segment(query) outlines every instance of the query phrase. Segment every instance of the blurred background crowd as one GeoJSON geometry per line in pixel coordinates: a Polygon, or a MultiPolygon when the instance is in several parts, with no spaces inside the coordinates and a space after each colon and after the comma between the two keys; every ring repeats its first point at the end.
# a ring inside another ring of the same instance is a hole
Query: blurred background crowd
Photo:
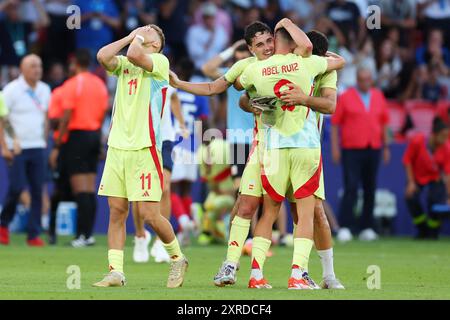
{"type": "MultiPolygon", "coordinates": [[[[78,49],[87,49],[93,58],[101,47],[128,34],[138,26],[155,23],[163,29],[166,39],[164,54],[168,57],[174,70],[190,70],[189,77],[196,81],[209,81],[202,71],[204,64],[243,37],[245,26],[259,19],[273,28],[282,17],[288,17],[306,32],[315,29],[328,36],[330,50],[346,58],[347,64],[338,77],[338,94],[358,85],[357,70],[361,67],[370,70],[373,86],[382,91],[388,102],[390,134],[393,142],[404,144],[413,133],[420,132],[429,137],[432,133],[432,120],[437,114],[445,124],[449,122],[450,76],[450,0],[188,0],[1,0],[0,5],[0,89],[20,75],[19,63],[26,54],[35,53],[43,60],[43,80],[53,90],[69,78],[69,65],[78,49]],[[81,28],[72,30],[67,26],[68,17],[77,12],[68,10],[70,5],[77,5],[81,10],[81,28]],[[379,6],[369,11],[371,5],[379,6]]],[[[227,122],[226,95],[210,99],[209,126],[225,131],[227,122]]],[[[111,109],[114,96],[115,82],[94,61],[89,70],[104,80],[108,89],[111,109]]]]}

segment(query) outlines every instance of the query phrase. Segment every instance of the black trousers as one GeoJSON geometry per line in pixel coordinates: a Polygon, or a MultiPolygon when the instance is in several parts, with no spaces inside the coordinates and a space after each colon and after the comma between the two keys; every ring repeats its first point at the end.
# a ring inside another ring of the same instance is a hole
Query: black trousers
{"type": "Polygon", "coordinates": [[[435,209],[435,205],[446,204],[447,194],[446,187],[442,181],[437,181],[435,182],[431,182],[426,185],[419,185],[419,187],[415,194],[410,197],[406,197],[406,202],[410,213],[413,219],[414,224],[419,227],[428,224],[428,226],[434,229],[438,229],[440,225],[440,214],[435,209]],[[426,191],[426,205],[424,210],[421,199],[421,194],[426,191]]]}
{"type": "Polygon", "coordinates": [[[380,159],[380,149],[374,149],[368,148],[366,149],[344,149],[342,152],[342,158],[344,185],[344,194],[340,204],[339,217],[341,227],[345,227],[351,229],[354,233],[369,228],[374,228],[373,214],[374,208],[376,185],[377,175],[380,159]],[[361,183],[364,192],[363,203],[363,210],[359,223],[357,223],[354,211],[358,196],[358,188],[361,183]]]}

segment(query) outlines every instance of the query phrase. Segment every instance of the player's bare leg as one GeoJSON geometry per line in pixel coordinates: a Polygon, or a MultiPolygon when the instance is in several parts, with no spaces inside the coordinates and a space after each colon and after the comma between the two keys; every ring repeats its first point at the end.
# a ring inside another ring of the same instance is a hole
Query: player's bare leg
{"type": "MultiPolygon", "coordinates": [[[[164,183],[162,196],[161,201],[161,213],[163,217],[170,221],[171,211],[171,201],[170,197],[171,191],[171,172],[165,168],[163,171],[164,179],[164,183]]],[[[170,263],[170,258],[167,252],[164,247],[162,242],[158,236],[153,245],[150,253],[154,258],[156,263],[170,263]]]]}
{"type": "Polygon", "coordinates": [[[110,210],[110,214],[108,232],[108,245],[109,249],[108,253],[109,267],[110,271],[103,280],[92,285],[94,286],[99,287],[105,287],[124,286],[126,283],[123,270],[123,250],[126,238],[126,222],[128,215],[128,208],[129,204],[127,199],[122,198],[108,197],[108,201],[110,210]]]}
{"type": "Polygon", "coordinates": [[[186,271],[188,264],[187,260],[181,251],[178,241],[176,238],[174,231],[168,219],[161,215],[160,209],[161,209],[159,202],[138,202],[138,210],[140,214],[144,219],[144,220],[155,232],[161,240],[171,259],[169,276],[167,284],[167,287],[174,288],[182,286],[184,279],[184,275],[186,271]]]}
{"type": "Polygon", "coordinates": [[[333,247],[331,230],[324,208],[322,200],[316,199],[314,214],[314,243],[322,264],[323,275],[323,279],[320,285],[321,288],[326,289],[345,289],[344,287],[336,277],[334,272],[333,253],[333,247]]]}
{"type": "Polygon", "coordinates": [[[227,256],[225,261],[214,278],[214,285],[221,287],[227,285],[233,285],[236,281],[236,273],[244,244],[249,233],[251,220],[255,214],[260,204],[260,198],[241,194],[238,198],[233,209],[233,211],[237,212],[231,221],[230,234],[228,243],[227,256]]]}
{"type": "Polygon", "coordinates": [[[271,245],[272,232],[272,228],[278,216],[282,202],[275,202],[269,195],[264,195],[264,202],[263,213],[256,226],[253,240],[252,251],[252,265],[251,274],[248,286],[250,288],[271,288],[267,281],[263,275],[263,268],[267,253],[271,245]]]}
{"type": "Polygon", "coordinates": [[[144,263],[149,261],[149,253],[148,246],[151,241],[151,236],[150,232],[145,229],[145,224],[144,220],[137,210],[139,210],[136,202],[132,202],[132,208],[133,220],[135,228],[134,246],[133,255],[133,261],[137,263],[144,263]]]}
{"type": "Polygon", "coordinates": [[[289,289],[317,289],[319,288],[309,276],[308,273],[308,265],[310,252],[313,246],[314,232],[314,219],[315,197],[312,195],[305,198],[296,200],[296,204],[298,219],[298,225],[294,234],[294,252],[293,257],[291,278],[289,279],[288,286],[289,289]]]}

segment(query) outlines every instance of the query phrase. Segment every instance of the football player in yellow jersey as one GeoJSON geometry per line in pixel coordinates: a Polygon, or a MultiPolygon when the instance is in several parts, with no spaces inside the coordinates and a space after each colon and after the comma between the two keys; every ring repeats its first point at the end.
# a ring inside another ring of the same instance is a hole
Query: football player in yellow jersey
{"type": "MultiPolygon", "coordinates": [[[[307,271],[309,256],[313,242],[314,208],[315,201],[314,194],[319,186],[321,170],[320,137],[315,113],[310,111],[309,107],[281,104],[273,111],[274,121],[266,131],[264,140],[265,148],[261,173],[262,182],[266,194],[264,198],[264,213],[257,226],[255,232],[252,263],[252,274],[249,284],[249,288],[271,288],[263,277],[259,262],[264,260],[263,252],[268,250],[270,246],[271,228],[290,185],[293,187],[296,200],[299,224],[295,234],[292,273],[287,287],[293,289],[306,289],[319,288],[310,278],[307,271]]],[[[279,23],[276,33],[276,52],[274,56],[264,61],[256,62],[246,69],[237,82],[243,85],[244,89],[256,89],[258,95],[280,97],[287,84],[296,83],[305,91],[312,91],[312,81],[316,75],[343,67],[344,63],[341,59],[327,59],[316,56],[304,58],[294,54],[298,49],[289,32],[279,23]]]]}
{"type": "MultiPolygon", "coordinates": [[[[288,85],[289,90],[286,90],[281,93],[281,99],[288,105],[307,105],[313,110],[317,112],[318,127],[320,132],[323,124],[323,114],[330,114],[334,113],[336,102],[336,92],[337,74],[335,70],[318,76],[314,80],[314,91],[312,96],[305,94],[298,85],[292,84],[288,85]]],[[[323,279],[319,287],[325,289],[344,289],[344,287],[336,277],[334,272],[333,257],[333,248],[331,231],[323,205],[325,198],[325,190],[322,170],[319,189],[314,193],[316,200],[314,218],[314,241],[316,249],[321,260],[323,272],[323,279]]],[[[311,31],[306,34],[313,44],[313,55],[326,56],[328,49],[328,41],[325,35],[316,31],[311,31]]],[[[243,96],[241,99],[241,108],[248,112],[253,112],[248,97],[243,96]]],[[[294,222],[294,234],[297,221],[297,212],[295,202],[290,204],[294,222]]],[[[264,262],[260,261],[261,271],[264,262]]],[[[261,111],[255,110],[259,113],[261,111]]]]}
{"type": "Polygon", "coordinates": [[[109,73],[118,77],[117,87],[108,144],[109,148],[102,178],[99,189],[99,195],[107,196],[110,209],[110,218],[108,232],[108,256],[110,272],[99,282],[93,285],[99,287],[122,286],[126,284],[123,269],[123,251],[126,235],[126,221],[128,214],[129,202],[137,202],[139,213],[152,228],[163,242],[165,248],[171,257],[170,269],[167,287],[172,288],[179,287],[183,284],[184,276],[188,263],[181,250],[170,222],[161,215],[160,204],[163,187],[163,176],[160,151],[161,151],[160,124],[161,116],[164,108],[169,77],[169,63],[167,58],[161,54],[165,41],[164,35],[161,29],[155,25],[150,25],[135,30],[126,37],[102,48],[97,55],[98,61],[109,73]],[[117,55],[125,46],[129,46],[126,56],[117,55]]]}
{"type": "MultiPolygon", "coordinates": [[[[225,216],[230,213],[235,201],[234,196],[235,192],[230,161],[230,145],[226,140],[215,138],[210,141],[205,141],[198,151],[198,155],[200,166],[200,175],[202,180],[207,184],[208,190],[208,196],[204,203],[205,212],[202,221],[202,232],[206,239],[222,241],[225,237],[226,232],[224,228],[219,227],[219,221],[223,222],[225,216]]],[[[220,227],[225,225],[221,222],[220,227]]]]}
{"type": "MultiPolygon", "coordinates": [[[[256,136],[250,158],[247,163],[241,183],[240,193],[233,209],[231,218],[232,222],[226,260],[222,265],[219,271],[214,278],[214,284],[218,286],[233,285],[236,280],[236,272],[242,251],[242,247],[247,237],[250,227],[250,221],[258,209],[262,195],[262,188],[260,180],[260,171],[258,155],[258,136],[256,136]]],[[[250,50],[256,56],[239,61],[222,77],[213,82],[207,83],[192,83],[179,81],[175,74],[171,74],[171,84],[176,87],[179,87],[186,91],[201,95],[213,95],[221,93],[227,89],[241,74],[248,65],[258,60],[264,60],[272,56],[274,52],[274,41],[271,29],[266,25],[260,22],[255,22],[246,27],[245,38],[250,50]]],[[[317,222],[315,226],[320,230],[329,230],[329,226],[325,217],[321,217],[317,222]]],[[[333,258],[332,256],[322,260],[322,266],[324,270],[328,270],[333,269],[333,258]]],[[[288,19],[283,19],[282,24],[289,30],[295,30],[296,26],[288,19]]],[[[331,242],[331,234],[328,242],[331,242]]],[[[257,130],[259,126],[254,127],[257,130]]]]}

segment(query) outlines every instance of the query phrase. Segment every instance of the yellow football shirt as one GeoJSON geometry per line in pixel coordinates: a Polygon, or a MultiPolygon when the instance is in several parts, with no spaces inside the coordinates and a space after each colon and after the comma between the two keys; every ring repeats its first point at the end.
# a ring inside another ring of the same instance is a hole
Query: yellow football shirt
{"type": "Polygon", "coordinates": [[[110,73],[118,77],[117,86],[113,110],[110,135],[108,141],[108,145],[117,149],[126,150],[138,150],[156,145],[161,151],[160,122],[166,99],[166,93],[169,82],[169,61],[163,54],[155,53],[150,56],[153,61],[153,71],[149,72],[132,64],[125,56],[118,56],[119,62],[118,67],[110,73]]]}
{"type": "MultiPolygon", "coordinates": [[[[313,94],[314,88],[314,77],[327,71],[327,62],[325,58],[317,56],[313,56],[306,58],[290,53],[286,55],[277,54],[266,60],[256,62],[247,67],[241,76],[240,81],[243,86],[246,90],[255,89],[258,96],[271,96],[280,98],[282,92],[288,88],[287,85],[291,83],[298,85],[306,94],[313,94]]],[[[310,111],[307,106],[290,106],[283,104],[280,99],[277,103],[277,107],[274,112],[275,122],[272,127],[265,130],[265,144],[268,149],[289,148],[316,148],[320,147],[320,137],[317,126],[317,118],[315,113],[310,111]]]]}

